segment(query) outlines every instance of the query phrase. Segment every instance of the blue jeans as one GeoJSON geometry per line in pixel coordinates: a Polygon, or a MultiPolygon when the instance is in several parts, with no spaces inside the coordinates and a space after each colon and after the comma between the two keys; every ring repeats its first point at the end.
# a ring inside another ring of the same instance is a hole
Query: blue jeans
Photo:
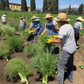
{"type": "Polygon", "coordinates": [[[58,76],[59,84],[64,84],[64,74],[65,68],[67,65],[68,78],[70,82],[73,82],[73,65],[74,53],[71,54],[63,50],[62,50],[59,58],[58,69],[58,76]]]}

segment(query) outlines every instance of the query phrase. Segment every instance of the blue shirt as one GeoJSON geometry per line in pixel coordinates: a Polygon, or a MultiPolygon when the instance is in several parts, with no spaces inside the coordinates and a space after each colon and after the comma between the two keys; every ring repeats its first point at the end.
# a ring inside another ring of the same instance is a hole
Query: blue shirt
{"type": "Polygon", "coordinates": [[[35,21],[37,22],[33,22],[33,25],[32,23],[31,28],[37,28],[38,26],[38,28],[35,32],[35,34],[41,34],[43,30],[43,29],[39,21],[35,21]]]}
{"type": "Polygon", "coordinates": [[[24,25],[24,20],[23,23],[21,19],[20,22],[20,26],[23,27],[24,25]]]}

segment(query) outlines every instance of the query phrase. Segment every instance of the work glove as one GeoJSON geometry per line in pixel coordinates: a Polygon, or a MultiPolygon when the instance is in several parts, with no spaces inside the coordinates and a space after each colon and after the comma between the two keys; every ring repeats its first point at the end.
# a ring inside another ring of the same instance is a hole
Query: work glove
{"type": "Polygon", "coordinates": [[[33,29],[32,32],[34,33],[36,29],[33,29]]]}
{"type": "Polygon", "coordinates": [[[49,39],[45,42],[49,44],[53,43],[53,40],[52,39],[49,39]]]}
{"type": "Polygon", "coordinates": [[[43,33],[42,31],[41,35],[45,34],[43,33]]]}
{"type": "Polygon", "coordinates": [[[57,36],[59,35],[53,35],[55,36],[51,36],[51,38],[55,38],[54,39],[59,37],[57,36]]]}

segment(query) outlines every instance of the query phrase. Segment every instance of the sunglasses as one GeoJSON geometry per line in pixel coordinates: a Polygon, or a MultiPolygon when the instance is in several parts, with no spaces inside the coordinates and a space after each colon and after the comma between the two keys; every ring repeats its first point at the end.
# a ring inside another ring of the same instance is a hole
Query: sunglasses
{"type": "Polygon", "coordinates": [[[48,20],[51,18],[46,18],[48,20]]]}

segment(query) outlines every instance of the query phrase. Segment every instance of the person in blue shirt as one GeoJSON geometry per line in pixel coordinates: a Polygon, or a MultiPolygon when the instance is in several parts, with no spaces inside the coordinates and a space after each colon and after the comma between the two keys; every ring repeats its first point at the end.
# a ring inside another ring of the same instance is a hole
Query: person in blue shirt
{"type": "Polygon", "coordinates": [[[20,16],[20,25],[23,29],[24,32],[25,28],[25,23],[23,15],[21,18],[20,16]]]}
{"type": "Polygon", "coordinates": [[[41,33],[42,33],[43,29],[38,18],[34,19],[34,21],[32,25],[31,24],[30,29],[33,29],[31,30],[35,29],[34,38],[34,42],[32,43],[37,43],[38,37],[41,33]]]}

